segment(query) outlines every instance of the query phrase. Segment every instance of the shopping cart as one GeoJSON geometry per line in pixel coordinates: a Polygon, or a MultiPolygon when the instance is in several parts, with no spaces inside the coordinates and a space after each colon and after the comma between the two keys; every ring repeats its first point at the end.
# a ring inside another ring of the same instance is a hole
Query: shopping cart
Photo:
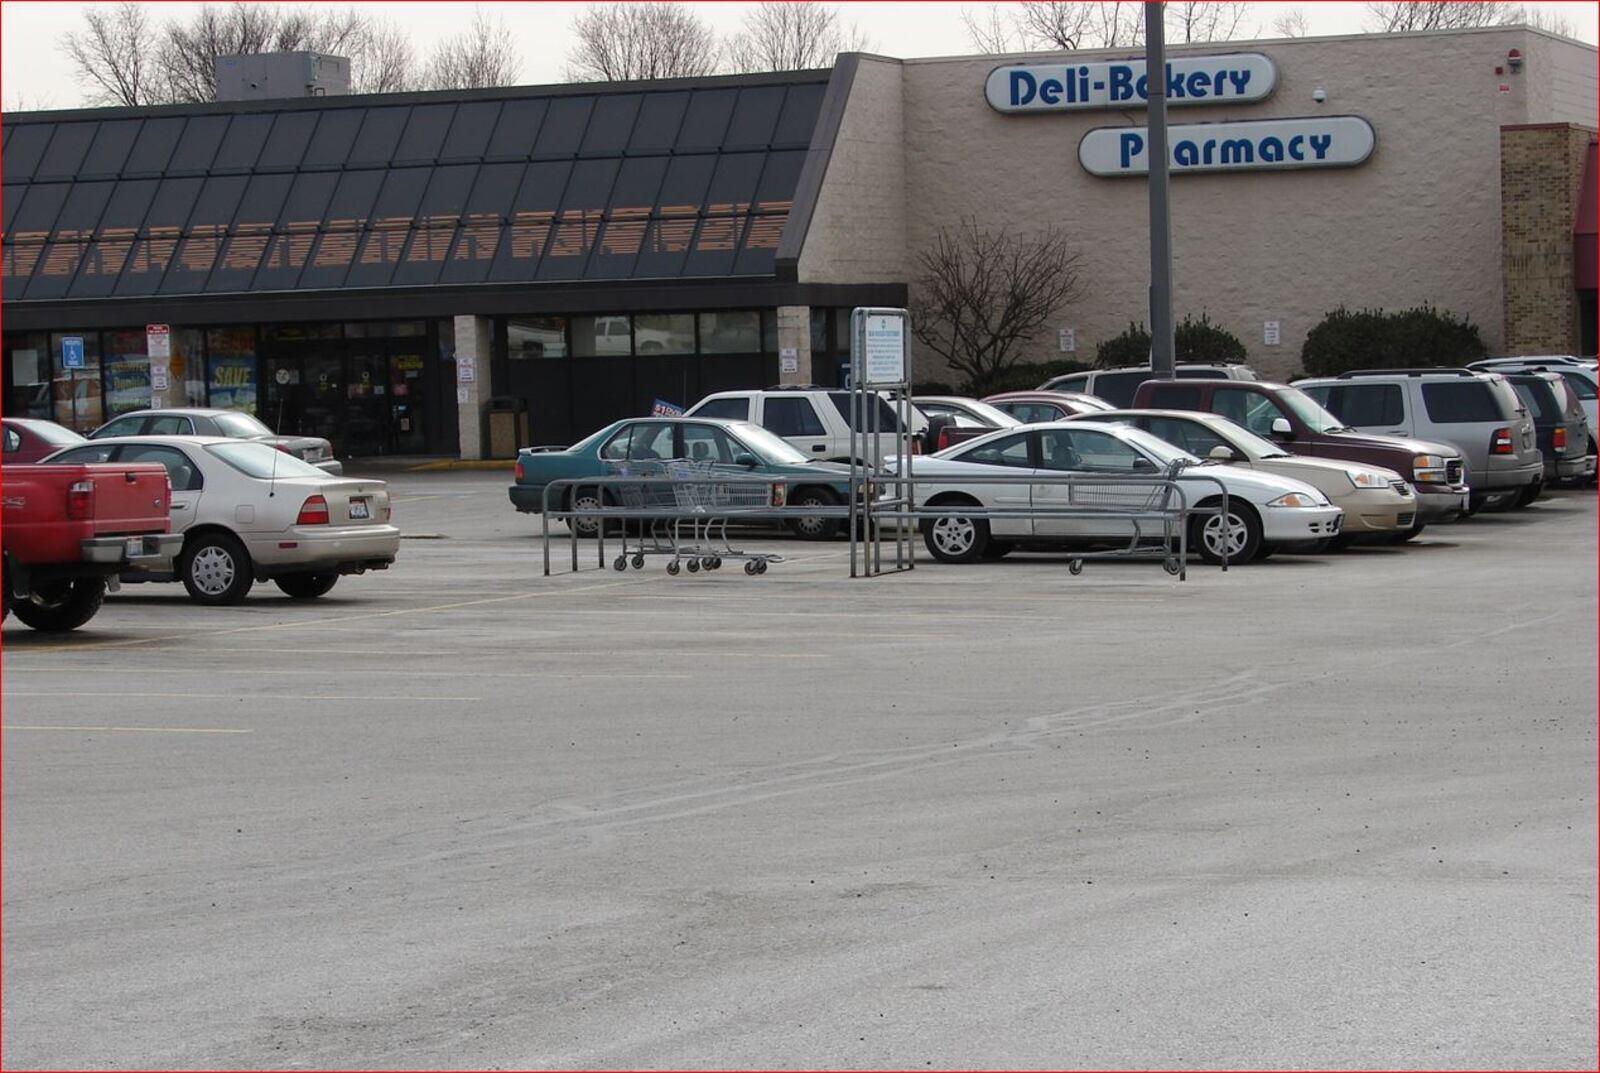
{"type": "Polygon", "coordinates": [[[1178,499],[1173,482],[1181,468],[1174,465],[1167,468],[1159,481],[1085,481],[1069,482],[1066,487],[1066,504],[1075,511],[1105,514],[1129,525],[1130,533],[1127,544],[1096,553],[1079,554],[1068,561],[1069,572],[1074,575],[1081,574],[1085,558],[1113,558],[1159,556],[1167,573],[1176,576],[1182,571],[1181,548],[1181,511],[1174,508],[1178,499]],[[1157,539],[1157,532],[1145,532],[1146,525],[1159,528],[1159,543],[1153,549],[1150,544],[1157,539]]]}
{"type": "Polygon", "coordinates": [[[713,462],[681,460],[619,462],[607,464],[618,501],[636,523],[637,541],[630,546],[629,525],[624,521],[621,552],[613,561],[614,570],[643,569],[647,556],[668,556],[667,573],[675,576],[684,568],[690,573],[720,569],[725,560],[742,560],[747,575],[764,574],[771,563],[785,561],[783,556],[733,548],[728,535],[729,521],[740,516],[761,513],[782,505],[781,484],[726,472],[713,462]]]}

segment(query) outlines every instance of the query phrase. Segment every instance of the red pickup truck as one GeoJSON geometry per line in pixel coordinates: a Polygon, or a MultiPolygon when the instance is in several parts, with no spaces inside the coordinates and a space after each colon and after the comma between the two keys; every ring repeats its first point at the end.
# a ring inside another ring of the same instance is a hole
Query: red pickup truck
{"type": "Polygon", "coordinates": [[[131,567],[165,570],[182,545],[182,534],[170,534],[170,485],[165,467],[156,463],[6,465],[0,473],[0,497],[3,501],[3,569],[4,615],[15,611],[19,620],[39,631],[69,631],[87,622],[98,611],[106,591],[118,588],[118,573],[131,567]]]}

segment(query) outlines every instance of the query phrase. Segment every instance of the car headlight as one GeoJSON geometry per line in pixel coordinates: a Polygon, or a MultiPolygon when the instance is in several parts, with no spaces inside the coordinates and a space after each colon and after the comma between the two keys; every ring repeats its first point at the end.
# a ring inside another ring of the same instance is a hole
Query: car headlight
{"type": "Polygon", "coordinates": [[[1394,479],[1394,475],[1374,470],[1346,470],[1347,475],[1356,489],[1385,489],[1390,487],[1394,479]]]}
{"type": "Polygon", "coordinates": [[[1325,501],[1319,503],[1319,498],[1306,493],[1292,492],[1281,496],[1269,502],[1267,506],[1274,507],[1303,508],[1310,508],[1322,506],[1325,501]]]}
{"type": "Polygon", "coordinates": [[[1418,482],[1445,483],[1445,457],[1434,454],[1422,454],[1414,457],[1412,461],[1413,469],[1413,480],[1418,482]]]}

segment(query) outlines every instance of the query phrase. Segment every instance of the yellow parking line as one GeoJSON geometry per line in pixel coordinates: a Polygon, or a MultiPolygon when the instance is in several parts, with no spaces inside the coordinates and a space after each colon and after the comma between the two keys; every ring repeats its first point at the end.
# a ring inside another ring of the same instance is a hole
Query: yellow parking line
{"type": "Polygon", "coordinates": [[[355,701],[406,701],[428,703],[445,701],[456,702],[480,702],[482,697],[446,696],[391,696],[364,694],[354,695],[286,694],[276,693],[256,696],[239,693],[196,693],[119,691],[97,692],[75,691],[18,691],[6,690],[5,698],[64,698],[68,697],[87,698],[104,698],[127,697],[165,699],[256,699],[264,701],[293,700],[355,701]]]}
{"type": "Polygon", "coordinates": [[[13,731],[49,731],[94,732],[171,733],[224,734],[250,734],[255,731],[248,729],[214,728],[137,727],[125,726],[21,725],[8,724],[0,726],[0,730],[13,731]]]}

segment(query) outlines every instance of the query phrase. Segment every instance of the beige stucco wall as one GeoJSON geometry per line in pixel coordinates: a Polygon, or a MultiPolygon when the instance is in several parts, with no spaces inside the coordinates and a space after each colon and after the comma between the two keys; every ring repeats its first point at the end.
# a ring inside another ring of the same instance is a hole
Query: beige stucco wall
{"type": "MultiPolygon", "coordinates": [[[[1493,351],[1503,345],[1499,135],[1501,125],[1543,121],[1594,122],[1593,90],[1584,98],[1579,70],[1586,64],[1592,88],[1595,49],[1520,28],[1450,33],[1298,39],[1172,47],[1171,54],[1255,51],[1278,64],[1277,90],[1263,103],[1171,108],[1173,124],[1347,113],[1365,117],[1377,132],[1377,149],[1365,165],[1344,169],[1175,176],[1172,183],[1175,315],[1207,313],[1242,339],[1256,368],[1277,375],[1297,370],[1305,332],[1339,304],[1396,308],[1427,302],[1472,316],[1493,351]],[[1529,56],[1521,74],[1495,74],[1512,46],[1529,56]],[[1281,325],[1281,345],[1263,345],[1263,321],[1281,325]],[[1318,85],[1328,93],[1323,105],[1311,100],[1318,85]]],[[[904,61],[899,103],[886,64],[873,64],[870,98],[847,113],[834,165],[845,168],[812,224],[828,221],[815,252],[807,239],[802,278],[850,283],[912,278],[911,258],[940,227],[969,215],[983,225],[1029,228],[1048,223],[1064,228],[1083,255],[1084,299],[1061,315],[1028,355],[1034,361],[1058,357],[1054,327],[1075,327],[1080,360],[1091,360],[1097,343],[1147,318],[1148,230],[1147,186],[1137,179],[1093,178],[1077,163],[1077,142],[1094,126],[1144,125],[1144,110],[1008,115],[993,111],[982,96],[985,76],[1001,63],[1060,60],[1059,53],[904,61]],[[903,109],[905,259],[893,260],[894,243],[866,239],[877,227],[892,231],[893,149],[885,144],[896,107],[903,109]]],[[[1076,53],[1083,60],[1143,56],[1139,51],[1076,53]]]]}
{"type": "Polygon", "coordinates": [[[903,135],[902,64],[897,60],[863,55],[860,61],[798,264],[800,281],[897,282],[905,280],[907,203],[905,177],[906,142],[903,135]]]}

